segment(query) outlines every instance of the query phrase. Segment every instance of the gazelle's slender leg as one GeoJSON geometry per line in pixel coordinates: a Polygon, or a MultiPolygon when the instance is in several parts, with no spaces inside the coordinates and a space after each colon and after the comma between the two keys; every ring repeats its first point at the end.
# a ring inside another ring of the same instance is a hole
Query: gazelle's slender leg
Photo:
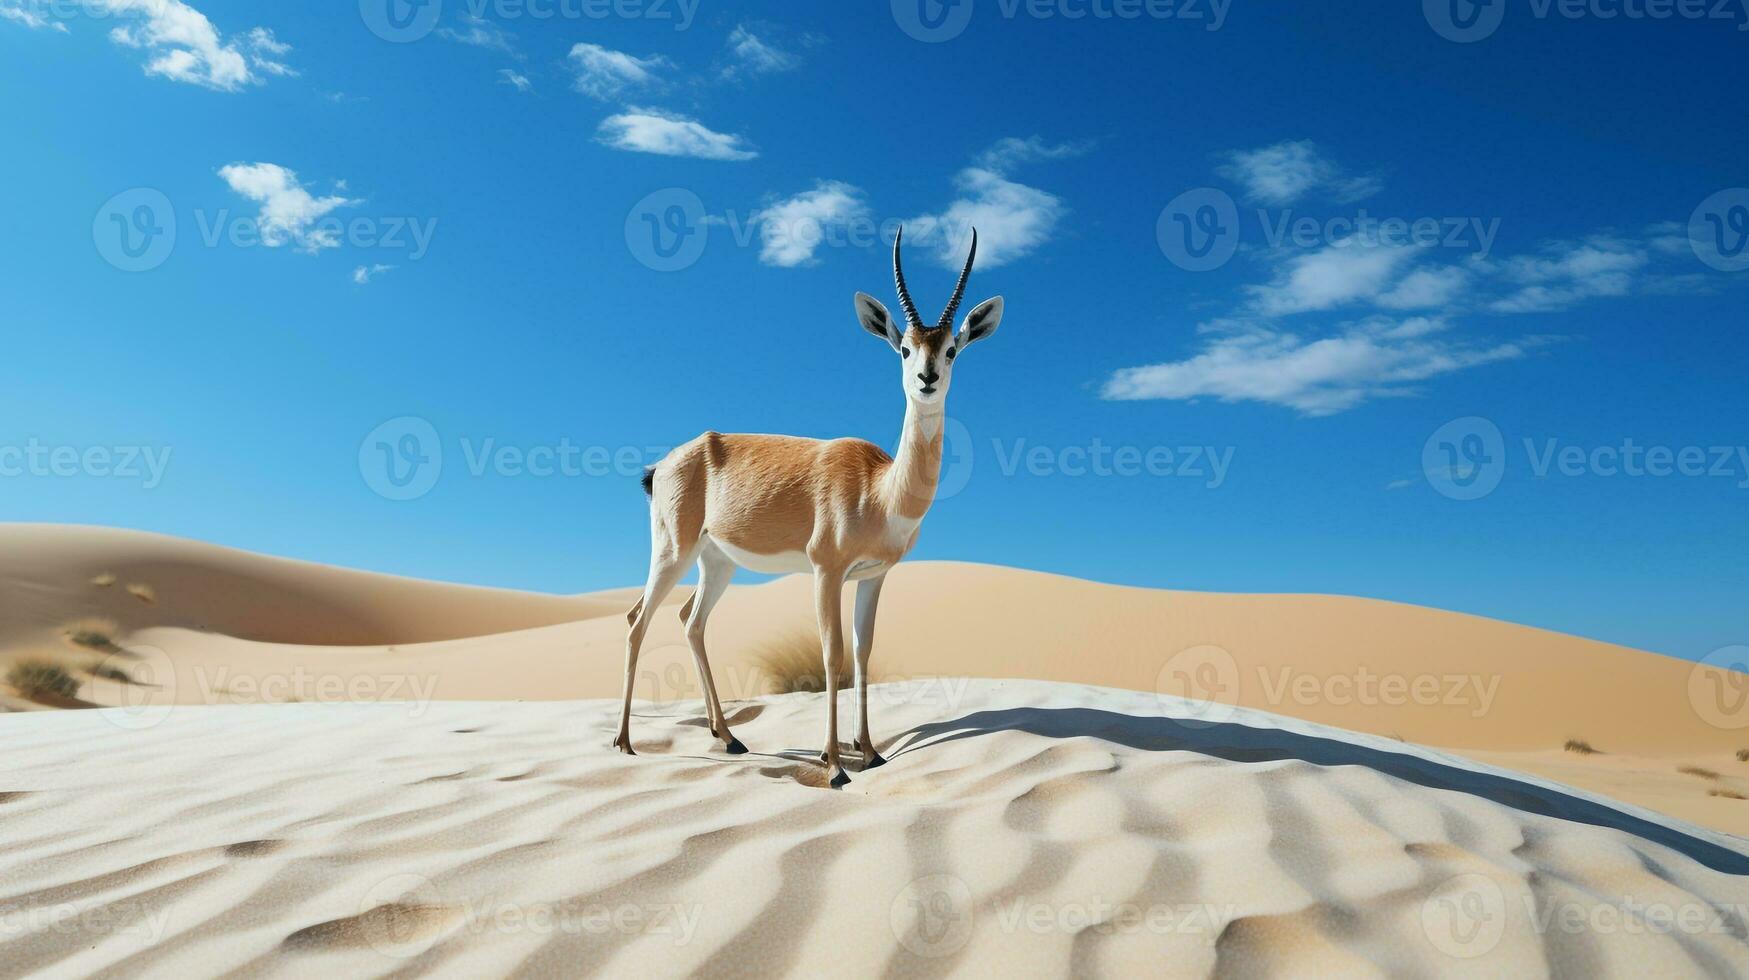
{"type": "Polygon", "coordinates": [[[871,769],[885,764],[886,760],[876,752],[869,730],[868,718],[867,675],[872,646],[876,612],[885,574],[858,582],[855,602],[854,637],[854,660],[858,731],[855,746],[862,754],[863,770],[871,769]]]}
{"type": "Polygon", "coordinates": [[[748,750],[730,732],[723,712],[707,657],[704,641],[708,617],[730,582],[736,567],[733,561],[708,542],[700,548],[698,561],[699,583],[697,590],[687,606],[691,613],[686,619],[686,632],[701,679],[707,716],[712,734],[724,741],[730,754],[742,754],[748,750]]]}
{"type": "Polygon", "coordinates": [[[845,574],[845,568],[815,565],[816,602],[825,671],[826,704],[827,708],[826,740],[823,758],[833,788],[839,788],[851,781],[841,765],[837,735],[837,675],[843,660],[842,597],[845,574]]]}
{"type": "Polygon", "coordinates": [[[634,755],[629,734],[630,710],[636,675],[636,664],[642,641],[655,611],[683,574],[688,559],[659,540],[653,549],[650,571],[642,598],[627,614],[629,629],[627,638],[624,695],[619,732],[613,743],[623,754],[634,755]]]}

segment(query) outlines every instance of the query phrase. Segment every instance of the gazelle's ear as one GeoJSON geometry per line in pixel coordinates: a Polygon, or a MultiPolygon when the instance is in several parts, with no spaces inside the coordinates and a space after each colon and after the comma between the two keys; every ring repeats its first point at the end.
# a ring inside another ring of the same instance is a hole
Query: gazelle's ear
{"type": "Polygon", "coordinates": [[[968,313],[962,322],[955,345],[962,349],[972,343],[987,337],[995,332],[1002,318],[1004,302],[1001,296],[987,300],[980,304],[968,313]]]}
{"type": "Polygon", "coordinates": [[[886,340],[895,351],[901,350],[901,334],[884,305],[867,293],[857,292],[855,296],[855,305],[857,316],[864,329],[886,340]]]}

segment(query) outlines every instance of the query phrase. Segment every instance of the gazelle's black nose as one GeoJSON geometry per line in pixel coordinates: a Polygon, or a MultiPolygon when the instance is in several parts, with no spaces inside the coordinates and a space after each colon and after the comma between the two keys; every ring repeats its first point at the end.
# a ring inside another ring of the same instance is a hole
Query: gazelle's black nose
{"type": "Polygon", "coordinates": [[[924,372],[919,372],[917,376],[925,385],[929,385],[939,380],[940,374],[932,368],[924,372]]]}

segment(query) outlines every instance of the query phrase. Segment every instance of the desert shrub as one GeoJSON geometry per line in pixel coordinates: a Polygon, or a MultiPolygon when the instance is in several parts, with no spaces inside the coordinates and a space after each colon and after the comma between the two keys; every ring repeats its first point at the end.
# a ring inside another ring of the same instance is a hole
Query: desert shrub
{"type": "Polygon", "coordinates": [[[44,661],[22,661],[12,665],[7,674],[7,682],[25,697],[35,699],[48,695],[63,698],[76,697],[81,683],[62,666],[44,661]]]}
{"type": "Polygon", "coordinates": [[[1570,752],[1583,755],[1595,754],[1598,751],[1586,741],[1582,739],[1568,739],[1564,745],[1564,750],[1570,752]]]}
{"type": "MultiPolygon", "coordinates": [[[[755,655],[755,662],[764,674],[773,693],[823,692],[827,686],[820,643],[814,635],[798,631],[771,644],[755,655]]],[[[850,652],[846,650],[837,679],[838,689],[842,690],[850,686],[853,676],[850,669],[850,652]]]]}
{"type": "Polygon", "coordinates": [[[1704,779],[1715,780],[1721,777],[1718,772],[1698,766],[1688,765],[1678,766],[1677,772],[1694,776],[1704,779]]]}

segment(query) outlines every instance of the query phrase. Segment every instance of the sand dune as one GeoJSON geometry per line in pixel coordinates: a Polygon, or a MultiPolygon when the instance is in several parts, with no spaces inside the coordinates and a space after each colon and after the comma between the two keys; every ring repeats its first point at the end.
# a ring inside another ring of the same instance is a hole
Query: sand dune
{"type": "Polygon", "coordinates": [[[817,789],[821,696],[797,694],[736,705],[734,722],[754,754],[721,755],[694,711],[640,706],[634,759],[606,748],[616,715],[612,702],[289,705],[174,709],[144,729],[116,710],[11,717],[0,777],[0,971],[185,976],[235,971],[294,976],[561,974],[868,974],[1307,975],[1739,975],[1749,968],[1749,850],[1738,840],[1420,748],[1240,709],[1216,724],[1185,720],[1198,709],[1168,698],[1061,683],[973,681],[956,688],[928,681],[877,688],[890,763],[837,792],[817,789]]]}
{"type": "MultiPolygon", "coordinates": [[[[1749,712],[1710,702],[1744,682],[1672,658],[1482,618],[1374,600],[1325,596],[1227,595],[1124,588],[1011,569],[952,563],[913,563],[894,571],[882,605],[873,670],[877,682],[922,678],[1023,677],[1189,695],[1446,748],[1658,808],[1705,825],[1749,835],[1749,764],[1735,758],[1749,743],[1749,712]],[[1602,751],[1585,757],[1561,751],[1568,739],[1585,740],[1602,751]],[[1719,773],[1714,781],[1677,772],[1693,766],[1719,773]]],[[[240,704],[348,700],[564,699],[617,696],[622,678],[623,614],[634,590],[557,597],[429,582],[267,557],[156,535],[99,528],[0,525],[0,669],[26,660],[65,664],[79,690],[24,699],[0,684],[0,707],[94,704],[240,704]],[[108,645],[82,645],[73,638],[94,625],[108,645]]],[[[722,697],[736,700],[785,689],[763,658],[788,648],[807,660],[813,642],[810,583],[794,577],[732,590],[711,622],[709,642],[722,697]]],[[[659,615],[640,663],[638,696],[661,704],[692,705],[701,694],[677,616],[659,615]]],[[[682,586],[667,602],[677,610],[689,590],[682,586]]]]}

